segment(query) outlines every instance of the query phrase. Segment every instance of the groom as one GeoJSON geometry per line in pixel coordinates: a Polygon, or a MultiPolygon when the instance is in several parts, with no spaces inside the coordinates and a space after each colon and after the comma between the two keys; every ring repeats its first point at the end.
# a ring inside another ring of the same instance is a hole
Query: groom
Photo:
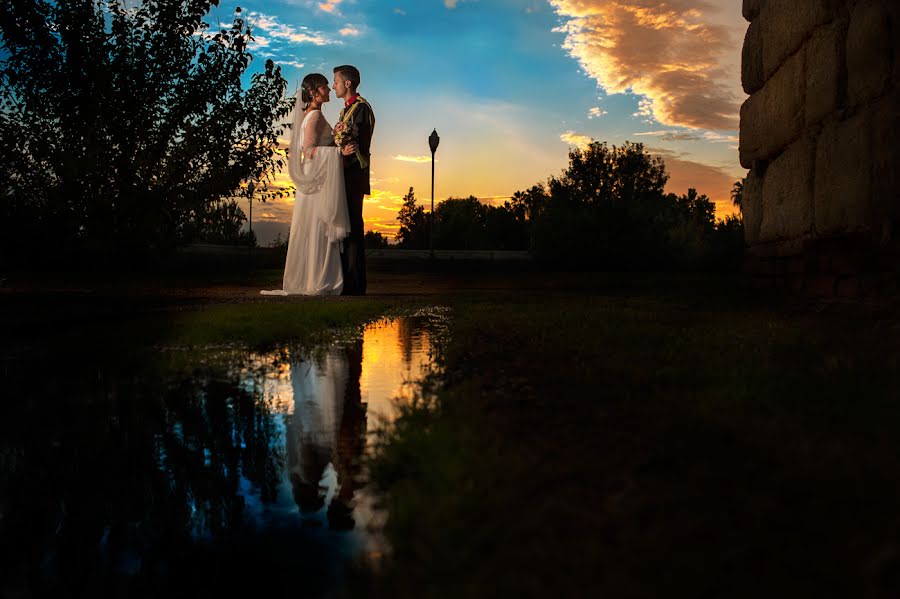
{"type": "Polygon", "coordinates": [[[349,237],[344,240],[344,250],[341,255],[344,280],[342,295],[364,295],[366,290],[366,275],[364,237],[364,225],[362,213],[364,195],[371,193],[369,172],[370,146],[375,124],[375,118],[371,105],[357,93],[360,82],[360,74],[358,69],[350,65],[343,65],[334,68],[333,88],[337,97],[343,99],[345,103],[338,121],[343,122],[356,132],[354,141],[358,144],[359,152],[343,157],[344,165],[344,175],[351,231],[349,237]],[[359,155],[363,157],[365,164],[360,164],[359,155]]]}

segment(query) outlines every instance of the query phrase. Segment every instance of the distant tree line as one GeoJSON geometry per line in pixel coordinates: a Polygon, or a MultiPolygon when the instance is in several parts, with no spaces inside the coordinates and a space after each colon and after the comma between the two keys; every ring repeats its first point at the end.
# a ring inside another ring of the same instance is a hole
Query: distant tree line
{"type": "MultiPolygon", "coordinates": [[[[565,268],[628,269],[659,268],[726,268],[738,264],[743,252],[743,223],[738,215],[716,222],[714,202],[694,189],[681,196],[663,191],[669,178],[663,159],[649,155],[642,144],[627,142],[619,147],[593,141],[587,148],[570,150],[568,168],[559,176],[515,194],[501,206],[484,205],[474,197],[448,199],[436,205],[434,213],[434,245],[436,249],[507,250],[530,250],[539,261],[548,265],[565,268]]],[[[402,248],[423,249],[428,247],[431,214],[416,202],[414,191],[411,187],[399,211],[398,245],[402,248]]],[[[739,208],[742,189],[739,182],[732,191],[732,200],[739,208]]]]}
{"type": "Polygon", "coordinates": [[[0,243],[5,257],[26,246],[41,246],[54,256],[89,254],[103,258],[123,257],[167,250],[199,238],[235,238],[232,224],[240,215],[221,200],[246,195],[247,182],[255,182],[258,201],[281,194],[266,185],[284,162],[276,151],[280,130],[277,125],[292,107],[284,98],[287,83],[272,60],[245,85],[241,81],[253,59],[247,49],[253,35],[238,10],[233,22],[210,32],[203,18],[218,0],[152,0],[129,10],[118,0],[79,1],[17,0],[0,19],[0,214],[9,226],[0,243]]]}

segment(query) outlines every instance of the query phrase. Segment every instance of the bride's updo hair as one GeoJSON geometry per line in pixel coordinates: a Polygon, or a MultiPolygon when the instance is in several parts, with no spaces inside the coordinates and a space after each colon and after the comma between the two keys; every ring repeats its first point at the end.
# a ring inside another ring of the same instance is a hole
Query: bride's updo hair
{"type": "Polygon", "coordinates": [[[301,109],[306,110],[313,100],[316,91],[319,87],[329,85],[328,79],[323,75],[319,73],[312,73],[305,76],[301,84],[300,99],[301,109]]]}

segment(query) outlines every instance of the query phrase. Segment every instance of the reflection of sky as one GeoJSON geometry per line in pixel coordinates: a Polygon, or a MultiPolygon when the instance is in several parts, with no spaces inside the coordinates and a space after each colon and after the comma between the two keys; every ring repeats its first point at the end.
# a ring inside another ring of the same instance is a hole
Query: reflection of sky
{"type": "Polygon", "coordinates": [[[415,389],[414,382],[421,378],[429,362],[430,339],[427,332],[419,330],[409,330],[409,325],[399,321],[376,323],[366,328],[363,345],[363,368],[360,382],[362,401],[368,405],[368,428],[371,432],[378,423],[378,418],[390,418],[395,414],[393,398],[410,399],[415,389]]]}
{"type": "MultiPolygon", "coordinates": [[[[474,196],[495,202],[559,173],[566,164],[568,148],[590,138],[608,142],[641,141],[665,158],[672,176],[668,190],[683,194],[690,185],[717,201],[718,217],[732,212],[728,196],[731,184],[745,173],[737,162],[736,134],[737,108],[745,97],[739,86],[740,53],[746,25],[742,18],[740,0],[683,0],[677,3],[649,3],[638,0],[493,0],[489,1],[353,0],[308,1],[286,0],[250,0],[238,2],[254,28],[252,73],[261,69],[266,57],[281,65],[292,94],[305,74],[319,71],[330,78],[333,65],[353,63],[363,72],[362,93],[374,104],[378,123],[373,148],[372,193],[363,210],[368,228],[393,234],[402,196],[413,186],[423,205],[430,199],[430,153],[426,138],[435,127],[440,135],[435,198],[474,196]]],[[[288,224],[292,199],[272,201],[254,211],[254,221],[288,224]]],[[[206,21],[228,23],[238,0],[225,0],[206,21]]],[[[333,124],[341,107],[334,96],[323,112],[333,124]]]]}

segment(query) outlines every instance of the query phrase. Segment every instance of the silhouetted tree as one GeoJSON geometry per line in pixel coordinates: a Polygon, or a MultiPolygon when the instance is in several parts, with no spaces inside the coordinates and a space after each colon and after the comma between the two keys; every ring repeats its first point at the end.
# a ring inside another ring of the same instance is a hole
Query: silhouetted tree
{"type": "Polygon", "coordinates": [[[403,199],[403,203],[398,215],[398,220],[400,227],[397,236],[401,248],[408,249],[425,249],[428,245],[428,223],[424,207],[417,205],[414,190],[411,186],[408,193],[403,199]]]}
{"type": "Polygon", "coordinates": [[[733,205],[739,209],[742,213],[742,207],[744,184],[743,179],[735,182],[731,190],[731,197],[733,205]]]}
{"type": "Polygon", "coordinates": [[[534,223],[540,218],[549,202],[550,197],[544,185],[539,183],[525,192],[516,191],[510,199],[504,204],[504,208],[513,216],[521,229],[519,233],[524,236],[524,243],[517,242],[512,249],[531,249],[534,244],[534,223]]]}
{"type": "Polygon", "coordinates": [[[371,249],[380,249],[389,247],[388,240],[382,233],[374,231],[367,231],[364,238],[365,242],[365,247],[371,249]]]}
{"type": "Polygon", "coordinates": [[[467,198],[449,198],[439,203],[435,208],[435,247],[442,249],[477,250],[488,248],[488,231],[486,225],[487,208],[472,195],[467,198]]]}
{"type": "Polygon", "coordinates": [[[744,227],[742,218],[738,215],[729,215],[724,220],[717,222],[710,251],[710,266],[722,270],[735,270],[740,267],[745,249],[744,227]]]}
{"type": "Polygon", "coordinates": [[[24,239],[37,237],[62,249],[94,249],[111,256],[172,246],[198,236],[205,216],[219,198],[241,195],[241,182],[257,181],[257,199],[274,193],[265,185],[283,162],[275,150],[281,129],[275,124],[289,112],[292,103],[283,100],[286,82],[272,60],[243,87],[241,80],[252,60],[247,45],[253,38],[238,9],[234,22],[213,34],[201,19],[218,0],[154,0],[141,3],[138,9],[127,9],[117,0],[80,1],[14,0],[0,19],[0,168],[0,210],[8,222],[16,222],[20,235],[6,238],[10,251],[24,239]]]}
{"type": "Polygon", "coordinates": [[[539,258],[551,263],[583,268],[630,268],[638,265],[647,266],[661,254],[665,236],[660,227],[659,212],[664,209],[664,188],[668,178],[663,161],[647,153],[642,144],[627,142],[620,147],[594,142],[584,149],[574,149],[569,152],[569,166],[560,177],[551,177],[548,183],[550,198],[534,225],[534,251],[539,258]]]}
{"type": "Polygon", "coordinates": [[[593,141],[587,148],[569,151],[569,167],[558,177],[551,177],[546,187],[539,185],[513,195],[507,207],[518,218],[524,215],[526,229],[531,237],[531,249],[537,258],[553,268],[616,269],[718,268],[738,264],[743,251],[743,229],[740,219],[729,218],[717,225],[715,218],[715,205],[710,198],[692,189],[682,196],[663,192],[669,177],[662,159],[650,155],[641,144],[627,142],[619,147],[593,141]]]}
{"type": "Polygon", "coordinates": [[[675,219],[669,218],[666,224],[669,256],[674,263],[681,265],[700,265],[709,253],[715,228],[715,205],[705,194],[700,195],[695,188],[690,188],[687,193],[681,196],[670,194],[666,197],[670,208],[674,210],[675,219]]]}
{"type": "Polygon", "coordinates": [[[248,220],[246,215],[235,200],[222,200],[214,203],[206,210],[198,226],[200,239],[209,243],[230,244],[237,244],[241,239],[241,226],[248,220]]]}

